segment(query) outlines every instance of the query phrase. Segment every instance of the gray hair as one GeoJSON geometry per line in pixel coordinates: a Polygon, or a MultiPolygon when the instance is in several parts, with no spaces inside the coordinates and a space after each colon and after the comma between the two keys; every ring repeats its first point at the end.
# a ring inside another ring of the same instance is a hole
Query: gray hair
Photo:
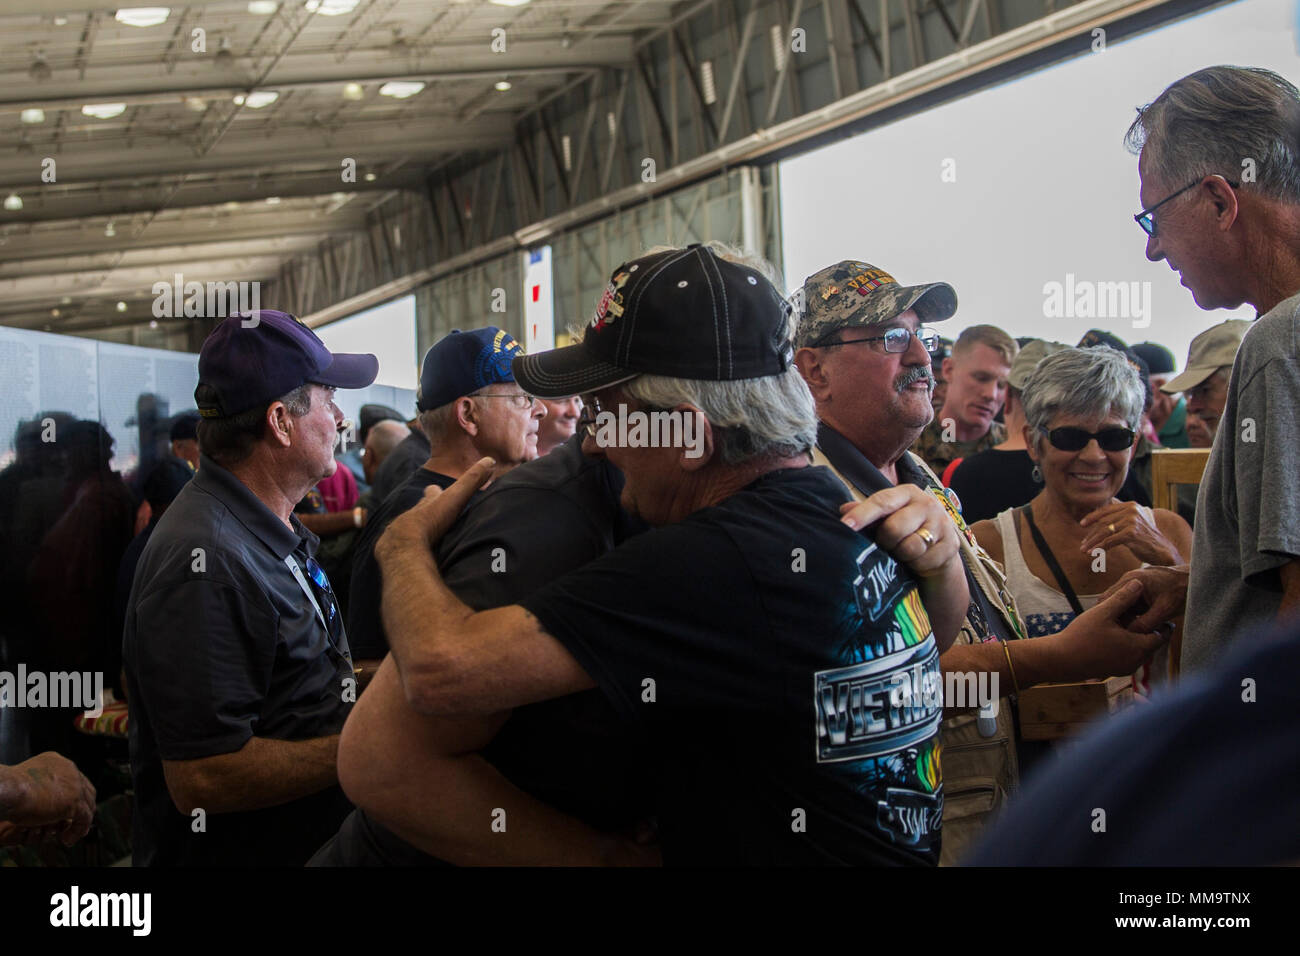
{"type": "MultiPolygon", "coordinates": [[[[311,411],[312,395],[312,383],[306,383],[278,398],[227,418],[201,419],[196,430],[200,451],[222,467],[228,468],[242,463],[252,455],[256,445],[264,436],[266,414],[271,404],[282,402],[294,418],[300,418],[311,411]]],[[[196,389],[196,400],[201,403],[217,401],[217,392],[209,385],[201,383],[196,389]]]]}
{"type": "Polygon", "coordinates": [[[1300,203],[1300,92],[1293,84],[1272,71],[1261,68],[1218,66],[1199,70],[1171,84],[1151,104],[1138,109],[1138,115],[1126,134],[1125,143],[1134,154],[1147,147],[1148,163],[1173,190],[1204,176],[1215,174],[1241,181],[1244,160],[1251,159],[1256,169],[1254,185],[1262,194],[1291,203],[1300,203]]]}
{"type": "Polygon", "coordinates": [[[1114,414],[1123,418],[1130,428],[1137,430],[1143,413],[1145,392],[1140,373],[1120,351],[1106,346],[1088,348],[1068,348],[1042,359],[1024,384],[1022,396],[1027,423],[1033,433],[1036,447],[1042,429],[1048,428],[1052,419],[1063,412],[1099,418],[1114,414]]]}
{"type": "Polygon", "coordinates": [[[429,441],[431,447],[435,450],[446,441],[456,421],[456,411],[458,399],[441,406],[418,413],[418,422],[420,429],[429,441]]]}
{"type": "Polygon", "coordinates": [[[715,445],[723,462],[731,466],[766,456],[782,458],[809,452],[815,443],[818,423],[813,397],[797,368],[793,365],[780,374],[756,378],[722,381],[684,379],[644,374],[622,385],[622,391],[642,404],[657,409],[671,409],[684,402],[702,410],[713,429],[715,445]]]}

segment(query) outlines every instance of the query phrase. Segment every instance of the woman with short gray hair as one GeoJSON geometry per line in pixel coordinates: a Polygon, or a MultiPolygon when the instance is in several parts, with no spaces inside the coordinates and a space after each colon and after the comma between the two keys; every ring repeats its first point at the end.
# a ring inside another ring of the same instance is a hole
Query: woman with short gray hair
{"type": "Polygon", "coordinates": [[[1023,436],[1043,490],[1024,508],[1003,510],[995,519],[978,522],[972,528],[981,545],[1003,564],[1030,638],[1059,632],[1078,614],[1090,607],[1129,570],[1148,565],[1172,566],[1185,563],[1190,557],[1191,529],[1177,513],[1117,500],[1115,496],[1127,474],[1144,405],[1144,389],[1139,372],[1120,351],[1106,347],[1064,349],[1040,361],[1022,390],[1026,419],[1023,436]]]}

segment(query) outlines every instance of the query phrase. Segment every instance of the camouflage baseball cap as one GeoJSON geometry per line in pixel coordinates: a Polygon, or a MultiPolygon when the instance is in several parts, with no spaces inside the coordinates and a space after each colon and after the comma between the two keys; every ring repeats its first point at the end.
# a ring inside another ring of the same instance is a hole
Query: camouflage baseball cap
{"type": "Polygon", "coordinates": [[[800,290],[802,298],[795,348],[816,347],[840,329],[867,326],[892,319],[910,309],[915,309],[922,322],[934,322],[950,318],[956,311],[957,301],[954,289],[944,282],[904,287],[882,269],[861,261],[842,261],[809,277],[800,290]]]}

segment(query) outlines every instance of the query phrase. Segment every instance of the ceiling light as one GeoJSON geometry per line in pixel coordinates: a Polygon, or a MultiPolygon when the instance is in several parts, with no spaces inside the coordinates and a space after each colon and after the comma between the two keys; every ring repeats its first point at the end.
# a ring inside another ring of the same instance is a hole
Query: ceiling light
{"type": "Polygon", "coordinates": [[[126,109],[126,103],[110,103],[92,104],[83,106],[81,111],[84,115],[100,119],[109,119],[122,114],[126,109]]]}
{"type": "Polygon", "coordinates": [[[278,99],[278,92],[270,91],[254,91],[246,96],[239,105],[245,105],[253,109],[260,109],[271,104],[278,99]]]}
{"type": "Polygon", "coordinates": [[[6,211],[20,211],[23,207],[23,201],[17,193],[12,193],[6,197],[3,204],[6,211]]]}
{"type": "Polygon", "coordinates": [[[325,16],[337,16],[349,13],[357,7],[359,0],[306,0],[304,6],[309,13],[319,13],[325,16]]]}
{"type": "Polygon", "coordinates": [[[280,197],[276,196],[266,197],[265,201],[267,205],[279,205],[282,201],[280,197]]]}
{"type": "Polygon", "coordinates": [[[43,110],[38,108],[29,108],[21,111],[21,121],[26,124],[39,124],[44,122],[45,118],[45,114],[43,110]]]}
{"type": "Polygon", "coordinates": [[[56,16],[53,20],[54,26],[65,26],[68,22],[68,18],[64,16],[56,16]]]}
{"type": "Polygon", "coordinates": [[[236,94],[233,98],[234,104],[238,106],[243,106],[246,98],[244,94],[236,94]]]}
{"type": "Polygon", "coordinates": [[[499,92],[505,92],[511,89],[513,85],[507,80],[503,79],[496,82],[494,88],[499,92]]]}
{"type": "Polygon", "coordinates": [[[377,177],[375,173],[371,171],[364,174],[364,178],[366,182],[371,182],[375,181],[377,177]]]}
{"type": "Polygon", "coordinates": [[[164,23],[168,18],[171,9],[165,7],[120,8],[115,14],[115,20],[126,25],[138,27],[149,27],[164,23]]]}
{"type": "Polygon", "coordinates": [[[400,99],[408,98],[417,94],[425,88],[425,82],[395,81],[390,81],[381,86],[379,92],[382,95],[400,99]]]}
{"type": "Polygon", "coordinates": [[[115,229],[113,221],[109,221],[106,225],[105,230],[105,236],[111,238],[115,236],[115,229]]]}
{"type": "Polygon", "coordinates": [[[48,80],[52,75],[52,70],[48,63],[43,51],[37,53],[28,71],[33,80],[40,81],[48,80]]]}
{"type": "Polygon", "coordinates": [[[256,15],[270,15],[275,13],[278,9],[279,4],[274,0],[250,0],[247,6],[248,13],[256,15]]]}
{"type": "Polygon", "coordinates": [[[490,2],[496,5],[508,7],[517,7],[525,5],[531,1],[529,0],[490,0],[490,2]]]}
{"type": "Polygon", "coordinates": [[[157,329],[159,324],[157,320],[150,320],[149,325],[149,329],[157,329]]]}
{"type": "Polygon", "coordinates": [[[345,202],[350,198],[349,194],[342,192],[333,192],[330,197],[332,201],[338,203],[345,202]]]}
{"type": "Polygon", "coordinates": [[[343,98],[349,100],[355,101],[360,100],[364,97],[364,89],[359,83],[351,82],[345,85],[343,89],[343,98]]]}
{"type": "Polygon", "coordinates": [[[56,307],[52,308],[50,313],[53,318],[57,318],[60,317],[61,311],[56,307]]]}
{"type": "Polygon", "coordinates": [[[199,97],[184,97],[184,105],[189,109],[196,112],[202,112],[206,110],[208,105],[206,101],[199,97]]]}
{"type": "Polygon", "coordinates": [[[228,201],[223,204],[223,208],[227,210],[235,210],[239,208],[240,204],[238,201],[228,201]]]}
{"type": "Polygon", "coordinates": [[[122,313],[127,311],[127,304],[123,301],[118,301],[116,304],[116,311],[122,313]]]}

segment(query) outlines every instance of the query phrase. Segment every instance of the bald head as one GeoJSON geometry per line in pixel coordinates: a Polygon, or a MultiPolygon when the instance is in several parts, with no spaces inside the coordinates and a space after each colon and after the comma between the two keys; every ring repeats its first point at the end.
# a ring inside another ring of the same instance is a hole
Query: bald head
{"type": "Polygon", "coordinates": [[[363,468],[367,482],[372,484],[374,475],[379,466],[395,447],[411,433],[410,428],[403,422],[392,420],[385,420],[374,425],[368,433],[364,447],[363,468]]]}

